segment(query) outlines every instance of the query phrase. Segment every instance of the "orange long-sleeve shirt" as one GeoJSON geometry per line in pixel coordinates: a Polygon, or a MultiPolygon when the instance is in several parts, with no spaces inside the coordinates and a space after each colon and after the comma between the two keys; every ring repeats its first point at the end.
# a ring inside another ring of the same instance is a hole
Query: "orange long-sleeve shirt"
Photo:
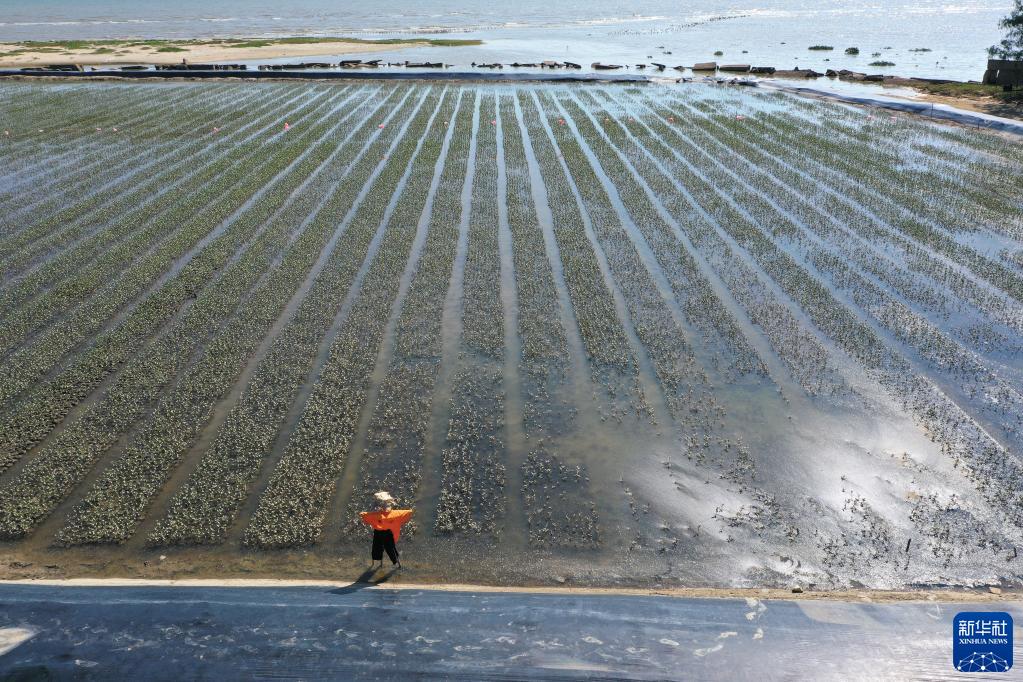
{"type": "Polygon", "coordinates": [[[392,533],[396,542],[399,540],[401,526],[410,520],[414,510],[390,509],[392,510],[386,511],[360,512],[360,516],[363,522],[370,526],[375,530],[390,530],[392,533]]]}

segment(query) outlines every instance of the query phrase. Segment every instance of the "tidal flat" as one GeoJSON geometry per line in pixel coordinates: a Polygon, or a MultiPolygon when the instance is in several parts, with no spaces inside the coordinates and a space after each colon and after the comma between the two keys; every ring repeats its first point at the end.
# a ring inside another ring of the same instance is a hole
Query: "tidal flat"
{"type": "Polygon", "coordinates": [[[775,92],[713,84],[497,84],[339,81],[328,83],[0,83],[0,552],[3,575],[330,577],[368,561],[368,537],[356,514],[383,488],[417,511],[400,544],[409,579],[499,584],[658,585],[839,589],[1019,583],[1023,520],[1023,204],[1023,144],[1003,135],[775,92]]]}

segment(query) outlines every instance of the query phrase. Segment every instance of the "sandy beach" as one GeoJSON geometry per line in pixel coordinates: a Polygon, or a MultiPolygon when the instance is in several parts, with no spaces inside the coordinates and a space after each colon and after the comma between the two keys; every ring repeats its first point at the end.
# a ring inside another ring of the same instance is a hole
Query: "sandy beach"
{"type": "Polygon", "coordinates": [[[11,43],[0,43],[0,67],[13,68],[73,63],[94,66],[124,64],[179,64],[183,59],[191,63],[216,62],[237,62],[267,59],[369,54],[406,48],[429,46],[429,41],[416,41],[381,43],[336,40],[303,44],[275,42],[262,46],[238,46],[225,42],[186,42],[172,45],[172,50],[139,43],[128,43],[106,47],[93,45],[80,49],[42,47],[37,48],[11,43]]]}

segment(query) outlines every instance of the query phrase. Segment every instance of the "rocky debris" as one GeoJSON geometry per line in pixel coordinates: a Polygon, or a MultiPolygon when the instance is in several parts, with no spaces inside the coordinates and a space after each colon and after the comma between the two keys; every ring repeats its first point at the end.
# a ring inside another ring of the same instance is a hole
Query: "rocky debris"
{"type": "Polygon", "coordinates": [[[272,64],[259,65],[259,71],[289,71],[315,69],[322,70],[336,67],[332,63],[313,62],[309,63],[272,64]]]}
{"type": "Polygon", "coordinates": [[[52,64],[54,65],[49,65],[34,67],[24,67],[19,70],[21,71],[34,72],[80,72],[85,70],[81,65],[75,64],[52,64]]]}
{"type": "Polygon", "coordinates": [[[822,77],[824,74],[815,71],[811,69],[801,69],[797,67],[791,70],[776,70],[774,74],[776,76],[784,78],[808,78],[806,79],[822,77]]]}
{"type": "Polygon", "coordinates": [[[209,71],[248,71],[248,66],[244,64],[192,64],[183,61],[181,64],[159,64],[154,67],[156,70],[177,71],[196,71],[200,70],[209,71]]]}
{"type": "Polygon", "coordinates": [[[356,59],[352,59],[350,60],[343,60],[339,63],[339,67],[343,69],[366,68],[375,68],[379,66],[381,62],[379,59],[375,60],[364,61],[356,59]]]}

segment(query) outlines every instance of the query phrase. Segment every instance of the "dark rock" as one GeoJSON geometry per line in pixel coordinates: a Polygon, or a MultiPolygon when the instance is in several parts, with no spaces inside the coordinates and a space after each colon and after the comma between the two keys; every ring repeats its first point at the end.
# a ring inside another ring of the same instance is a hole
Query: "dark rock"
{"type": "Polygon", "coordinates": [[[823,76],[823,74],[816,72],[811,69],[802,69],[796,68],[791,70],[779,70],[775,72],[776,76],[790,78],[815,78],[823,76]]]}

